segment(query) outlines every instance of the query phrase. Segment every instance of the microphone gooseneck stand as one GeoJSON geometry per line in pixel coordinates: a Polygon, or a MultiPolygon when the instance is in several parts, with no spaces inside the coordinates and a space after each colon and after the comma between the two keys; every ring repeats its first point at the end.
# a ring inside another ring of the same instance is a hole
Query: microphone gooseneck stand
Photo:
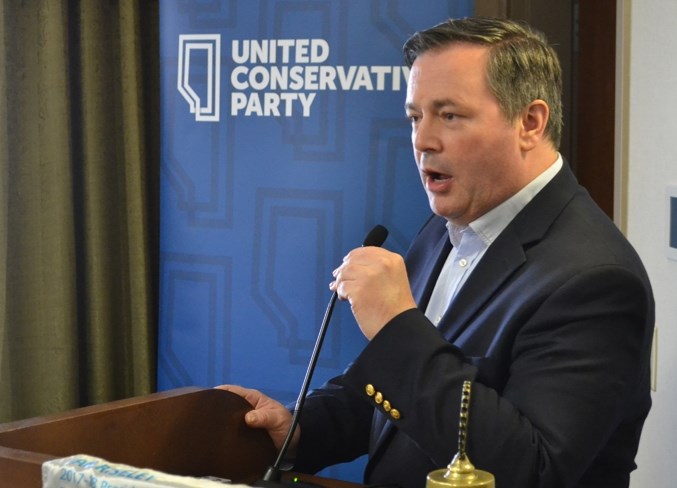
{"type": "MultiPolygon", "coordinates": [[[[338,296],[336,292],[333,292],[324,315],[311,357],[299,395],[297,399],[290,427],[282,446],[274,463],[265,472],[262,479],[253,485],[259,487],[272,488],[286,486],[281,480],[281,466],[299,422],[300,414],[303,408],[309,387],[329,324],[338,296]]],[[[380,247],[388,236],[388,231],[383,225],[376,225],[368,234],[365,238],[362,245],[363,247],[370,246],[380,247]]],[[[292,485],[299,486],[299,482],[292,485]]]]}

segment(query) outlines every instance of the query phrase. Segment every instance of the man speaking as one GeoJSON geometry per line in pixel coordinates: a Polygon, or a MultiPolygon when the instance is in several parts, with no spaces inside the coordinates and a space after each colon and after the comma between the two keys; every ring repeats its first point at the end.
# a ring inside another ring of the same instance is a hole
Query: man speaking
{"type": "MultiPolygon", "coordinates": [[[[350,252],[335,271],[329,288],[349,303],[356,320],[369,343],[346,371],[309,395],[290,452],[296,470],[310,472],[369,453],[364,482],[423,488],[427,473],[447,465],[456,451],[461,388],[465,380],[473,382],[467,453],[477,468],[494,473],[497,486],[509,488],[564,487],[627,488],[642,427],[651,405],[649,363],[655,306],[646,272],[630,244],[578,183],[558,151],[562,127],[561,70],[556,55],[539,32],[508,19],[453,19],[413,35],[404,46],[405,59],[411,69],[405,106],[410,123],[414,158],[433,216],[424,224],[404,258],[379,247],[361,247],[350,252]]],[[[279,449],[292,417],[286,407],[254,390],[233,386],[222,386],[245,397],[255,408],[245,416],[250,427],[267,429],[279,449]]]]}

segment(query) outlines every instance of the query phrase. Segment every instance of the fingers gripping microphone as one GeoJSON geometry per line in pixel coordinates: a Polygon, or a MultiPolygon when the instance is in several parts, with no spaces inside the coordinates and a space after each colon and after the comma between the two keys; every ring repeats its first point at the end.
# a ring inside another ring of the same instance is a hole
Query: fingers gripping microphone
{"type": "MultiPolygon", "coordinates": [[[[315,344],[302,386],[301,390],[297,399],[290,427],[284,442],[273,465],[268,468],[261,481],[257,482],[254,486],[272,487],[280,486],[281,472],[280,467],[285,457],[294,434],[299,422],[300,414],[302,410],[308,390],[315,368],[333,310],[338,296],[336,292],[333,292],[326,310],[315,344]]],[[[388,231],[383,225],[376,225],[367,235],[362,244],[363,247],[371,246],[380,247],[384,242],[388,235],[388,231]]]]}

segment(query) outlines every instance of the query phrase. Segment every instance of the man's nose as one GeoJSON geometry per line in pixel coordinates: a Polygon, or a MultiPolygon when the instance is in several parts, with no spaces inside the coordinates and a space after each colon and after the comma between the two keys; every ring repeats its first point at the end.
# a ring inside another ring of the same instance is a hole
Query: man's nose
{"type": "Polygon", "coordinates": [[[422,118],[414,127],[412,130],[412,141],[413,147],[417,152],[426,153],[437,152],[441,151],[441,143],[437,129],[435,126],[434,121],[428,118],[422,118]]]}

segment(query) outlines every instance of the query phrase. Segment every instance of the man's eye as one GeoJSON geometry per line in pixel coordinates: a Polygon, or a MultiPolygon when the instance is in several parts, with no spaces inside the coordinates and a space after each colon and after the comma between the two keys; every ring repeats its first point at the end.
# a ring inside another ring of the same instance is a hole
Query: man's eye
{"type": "Polygon", "coordinates": [[[415,114],[409,114],[408,116],[407,114],[407,119],[408,119],[410,123],[415,123],[419,121],[421,117],[415,114]]]}
{"type": "Polygon", "coordinates": [[[453,113],[443,113],[442,116],[442,118],[448,121],[452,120],[455,118],[455,114],[453,113]]]}

